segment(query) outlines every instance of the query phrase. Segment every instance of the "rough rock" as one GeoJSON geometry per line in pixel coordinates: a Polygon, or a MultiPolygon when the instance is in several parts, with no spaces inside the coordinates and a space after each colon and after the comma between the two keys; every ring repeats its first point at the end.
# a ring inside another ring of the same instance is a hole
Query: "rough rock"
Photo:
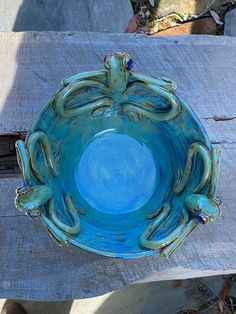
{"type": "Polygon", "coordinates": [[[173,12],[177,13],[188,14],[196,14],[204,11],[207,5],[208,1],[206,0],[181,0],[183,1],[175,0],[156,0],[155,3],[155,15],[158,17],[162,17],[167,15],[173,12]]]}
{"type": "Polygon", "coordinates": [[[231,36],[236,37],[236,8],[228,12],[225,16],[225,20],[224,35],[227,36],[231,36]]]}
{"type": "Polygon", "coordinates": [[[170,28],[160,31],[152,35],[157,36],[175,36],[179,35],[200,34],[207,34],[212,35],[216,34],[216,24],[213,18],[205,18],[198,20],[189,22],[170,28]]]}
{"type": "Polygon", "coordinates": [[[129,20],[133,16],[133,12],[131,4],[129,0],[99,0],[95,1],[91,0],[72,0],[68,1],[50,0],[6,0],[4,1],[0,1],[0,31],[82,31],[116,33],[121,33],[125,31],[128,25],[129,20]]]}

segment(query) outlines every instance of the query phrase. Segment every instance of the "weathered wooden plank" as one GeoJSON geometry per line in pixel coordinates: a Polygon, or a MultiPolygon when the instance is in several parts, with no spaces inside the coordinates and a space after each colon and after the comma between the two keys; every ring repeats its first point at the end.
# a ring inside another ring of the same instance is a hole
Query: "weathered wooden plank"
{"type": "Polygon", "coordinates": [[[12,297],[50,300],[80,298],[98,295],[119,288],[136,281],[175,279],[236,272],[236,213],[234,208],[236,185],[236,145],[235,141],[236,121],[236,108],[234,104],[236,93],[236,66],[234,61],[236,57],[236,39],[221,37],[207,37],[149,38],[144,36],[128,35],[107,35],[84,33],[39,33],[13,34],[0,34],[0,77],[2,78],[0,86],[0,133],[14,134],[29,129],[32,120],[42,105],[60,86],[60,79],[78,72],[100,68],[104,55],[116,49],[128,50],[134,57],[137,70],[152,76],[168,76],[178,83],[178,92],[191,106],[199,116],[213,142],[222,147],[222,161],[219,194],[223,201],[223,219],[206,226],[199,226],[186,241],[185,245],[168,261],[158,255],[134,260],[126,260],[102,257],[74,248],[63,249],[54,244],[38,220],[33,221],[15,210],[13,202],[15,187],[20,184],[20,179],[8,178],[0,180],[1,201],[0,214],[0,297],[12,297]]]}
{"type": "Polygon", "coordinates": [[[0,287],[0,297],[12,297],[49,300],[80,298],[98,295],[120,288],[126,285],[137,281],[142,282],[158,280],[181,279],[212,275],[236,273],[236,213],[234,209],[236,184],[235,176],[236,170],[235,160],[236,156],[236,149],[223,147],[222,152],[221,175],[218,193],[222,200],[223,218],[214,223],[196,228],[179,251],[170,259],[166,260],[158,255],[139,259],[127,260],[103,257],[71,247],[66,249],[58,247],[50,238],[47,232],[38,219],[32,220],[16,210],[13,203],[15,187],[21,184],[21,179],[6,178],[0,180],[1,199],[0,216],[0,272],[1,276],[0,287]]]}
{"type": "Polygon", "coordinates": [[[122,50],[127,50],[134,56],[135,70],[142,72],[155,77],[169,77],[176,81],[178,86],[178,92],[192,107],[201,118],[227,118],[234,119],[236,115],[236,108],[234,104],[236,97],[236,78],[235,74],[236,68],[235,62],[236,56],[236,38],[201,36],[158,38],[152,38],[141,35],[124,34],[120,35],[108,35],[89,33],[58,33],[54,32],[46,33],[30,33],[0,33],[1,48],[0,53],[0,75],[1,79],[0,90],[0,132],[19,131],[28,130],[33,118],[47,99],[59,89],[61,78],[83,71],[102,68],[102,61],[105,55],[117,49],[122,50]]]}
{"type": "MultiPolygon", "coordinates": [[[[158,255],[140,259],[126,260],[102,257],[72,247],[65,249],[54,244],[37,219],[35,222],[24,216],[17,217],[4,217],[4,224],[1,223],[1,232],[2,236],[0,249],[1,257],[0,269],[1,273],[1,297],[12,297],[16,298],[48,300],[73,299],[99,295],[122,287],[137,280],[140,282],[147,277],[149,281],[155,280],[180,279],[197,276],[230,273],[236,271],[232,267],[235,263],[236,245],[232,246],[232,238],[230,237],[227,242],[231,251],[220,238],[216,237],[216,241],[209,246],[203,232],[194,233],[186,243],[183,249],[170,260],[164,260],[158,255]],[[186,274],[182,269],[186,267],[186,274]],[[197,251],[192,250],[197,246],[197,251]],[[201,263],[201,270],[198,268],[201,263]]],[[[214,238],[215,230],[211,229],[208,235],[214,238]]]]}

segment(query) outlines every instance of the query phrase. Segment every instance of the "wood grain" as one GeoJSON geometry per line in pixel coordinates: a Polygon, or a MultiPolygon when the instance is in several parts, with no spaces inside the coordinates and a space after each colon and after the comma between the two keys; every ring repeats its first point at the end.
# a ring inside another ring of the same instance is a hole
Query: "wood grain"
{"type": "Polygon", "coordinates": [[[222,199],[223,219],[205,226],[198,226],[188,238],[182,248],[170,259],[166,260],[158,255],[139,259],[127,260],[103,257],[71,247],[67,249],[57,247],[39,221],[23,215],[14,208],[14,189],[21,184],[21,178],[1,178],[0,183],[1,198],[0,215],[0,297],[46,300],[58,300],[90,297],[121,288],[130,283],[158,280],[179,279],[201,276],[236,272],[236,212],[234,206],[236,199],[236,141],[235,137],[236,127],[236,108],[235,104],[236,94],[236,39],[227,37],[201,36],[154,38],[131,34],[111,35],[84,33],[50,33],[0,33],[1,46],[0,51],[0,134],[17,134],[28,129],[34,117],[42,106],[60,87],[60,79],[82,71],[101,68],[104,56],[115,49],[128,50],[134,57],[136,70],[155,77],[169,77],[177,82],[178,92],[191,106],[200,118],[213,143],[220,146],[222,150],[222,157],[219,195],[222,199]]]}

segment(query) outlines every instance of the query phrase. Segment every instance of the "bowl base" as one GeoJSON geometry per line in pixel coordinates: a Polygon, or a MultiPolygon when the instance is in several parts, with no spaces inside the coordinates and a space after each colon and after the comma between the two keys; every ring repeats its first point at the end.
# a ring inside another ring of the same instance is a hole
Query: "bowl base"
{"type": "Polygon", "coordinates": [[[101,212],[112,214],[119,214],[131,212],[145,205],[151,197],[156,187],[156,180],[157,166],[153,158],[151,151],[145,146],[132,137],[112,131],[99,133],[92,141],[91,141],[83,153],[76,168],[76,184],[81,195],[92,207],[101,212]]]}

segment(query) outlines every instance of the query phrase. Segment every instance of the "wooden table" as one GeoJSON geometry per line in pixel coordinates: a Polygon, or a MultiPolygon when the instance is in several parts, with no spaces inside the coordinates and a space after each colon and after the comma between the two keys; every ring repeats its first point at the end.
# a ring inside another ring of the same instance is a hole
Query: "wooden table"
{"type": "Polygon", "coordinates": [[[0,297],[45,300],[55,300],[72,299],[96,296],[123,287],[129,283],[159,280],[180,279],[236,272],[236,211],[235,207],[236,193],[236,38],[200,36],[152,38],[141,35],[120,34],[112,35],[89,33],[51,33],[0,33],[0,40],[0,172],[1,176],[0,183],[1,198],[0,207],[0,297]],[[168,261],[158,255],[129,260],[103,257],[71,247],[62,249],[54,243],[38,219],[34,220],[15,210],[13,201],[16,187],[21,184],[21,179],[17,173],[13,145],[16,138],[23,137],[40,108],[60,87],[60,79],[81,71],[101,68],[104,56],[117,49],[129,51],[134,57],[136,70],[155,77],[169,77],[177,82],[177,91],[192,107],[200,118],[213,144],[221,146],[222,152],[221,173],[218,193],[222,200],[223,218],[217,222],[198,226],[175,255],[168,261]]]}

